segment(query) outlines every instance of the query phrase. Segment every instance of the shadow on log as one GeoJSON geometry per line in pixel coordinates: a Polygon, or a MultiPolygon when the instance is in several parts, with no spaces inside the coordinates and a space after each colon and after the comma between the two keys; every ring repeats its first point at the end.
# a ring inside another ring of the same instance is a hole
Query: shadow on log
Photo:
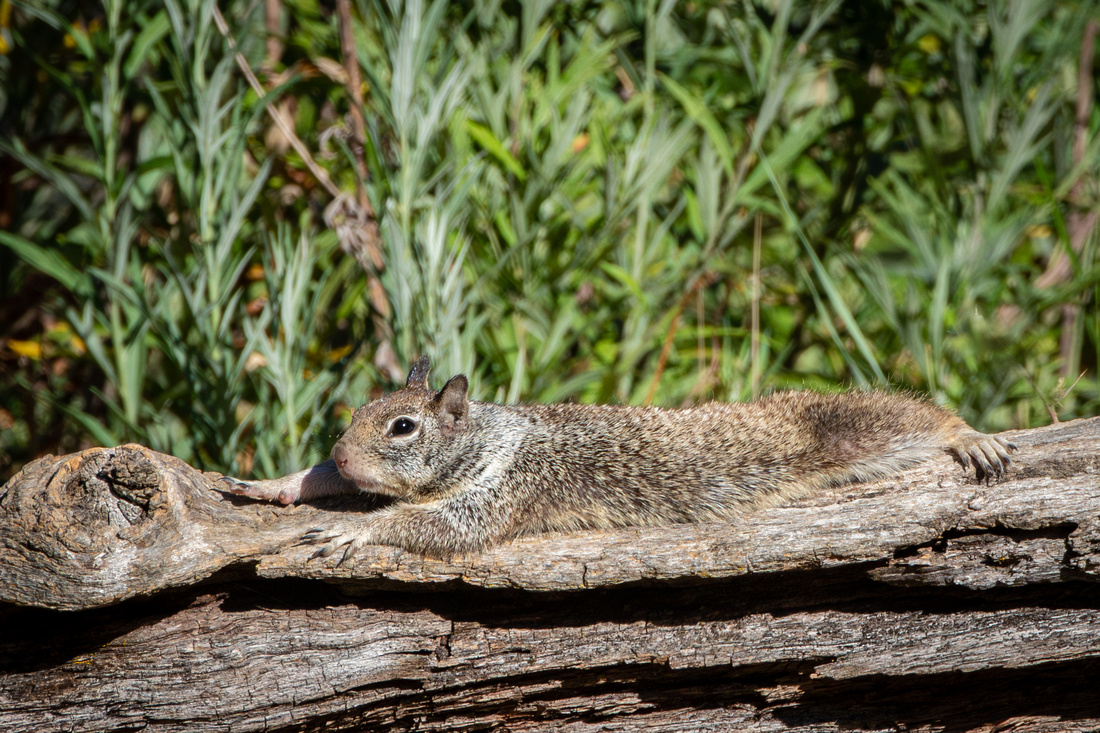
{"type": "Polygon", "coordinates": [[[367,548],[339,567],[295,542],[307,529],[321,525],[334,528],[372,505],[350,496],[291,508],[250,502],[217,491],[217,474],[203,474],[175,459],[132,445],[36,460],[0,489],[0,724],[5,731],[499,730],[1012,731],[1095,730],[1100,723],[1100,480],[1100,418],[1012,434],[1021,451],[1007,478],[991,485],[977,484],[947,458],[877,483],[850,485],[786,507],[756,511],[737,522],[543,536],[514,542],[477,556],[437,562],[388,547],[367,548]]]}

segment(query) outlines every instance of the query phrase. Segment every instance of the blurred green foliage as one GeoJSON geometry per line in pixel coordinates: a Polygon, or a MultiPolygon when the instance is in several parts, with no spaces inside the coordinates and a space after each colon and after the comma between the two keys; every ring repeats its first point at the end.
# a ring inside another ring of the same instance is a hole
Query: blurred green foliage
{"type": "Polygon", "coordinates": [[[1081,77],[1096,90],[1096,59],[1080,78],[1083,33],[1099,12],[1096,2],[657,2],[352,1],[349,29],[361,80],[364,138],[358,140],[336,5],[305,0],[219,2],[233,44],[218,30],[213,0],[0,0],[0,477],[41,453],[135,440],[209,470],[264,476],[297,469],[323,456],[352,408],[387,389],[416,354],[431,354],[439,378],[464,370],[479,399],[683,404],[707,399],[738,400],[778,388],[892,385],[927,393],[989,431],[1096,413],[1099,331],[1095,221],[1100,167],[1100,111],[1086,103],[1081,148],[1074,150],[1081,77]],[[270,119],[276,109],[349,202],[361,184],[378,223],[376,249],[323,220],[333,196],[270,119]],[[252,90],[233,57],[236,48],[264,85],[263,96],[252,90]]]}

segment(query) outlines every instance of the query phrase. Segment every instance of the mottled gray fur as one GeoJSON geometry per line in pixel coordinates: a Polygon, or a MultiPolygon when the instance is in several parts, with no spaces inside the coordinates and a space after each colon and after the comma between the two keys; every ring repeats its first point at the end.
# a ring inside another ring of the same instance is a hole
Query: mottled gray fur
{"type": "Polygon", "coordinates": [[[967,467],[973,462],[979,479],[1003,473],[1015,446],[1001,438],[980,434],[950,412],[914,398],[877,392],[854,392],[826,395],[810,392],[782,392],[747,404],[712,403],[685,409],[573,405],[501,405],[467,400],[467,378],[456,375],[438,392],[428,386],[429,361],[423,358],[412,368],[405,388],[360,408],[333,450],[331,459],[306,471],[270,481],[245,482],[228,478],[233,493],[287,504],[336,493],[366,491],[395,497],[394,505],[364,515],[353,531],[336,533],[317,529],[306,540],[326,544],[317,554],[325,557],[342,548],[345,559],[366,544],[386,544],[437,557],[478,551],[514,537],[542,532],[731,519],[754,507],[773,505],[829,486],[886,476],[946,451],[967,467]]]}

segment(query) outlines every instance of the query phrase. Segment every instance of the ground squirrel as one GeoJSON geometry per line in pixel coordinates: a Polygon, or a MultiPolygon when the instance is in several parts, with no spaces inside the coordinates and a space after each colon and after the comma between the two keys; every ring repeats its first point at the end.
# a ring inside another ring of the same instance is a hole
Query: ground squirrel
{"type": "Polygon", "coordinates": [[[331,494],[364,491],[395,498],[390,506],[368,513],[351,532],[310,531],[304,541],[324,545],[315,556],[328,556],[342,548],[344,561],[363,545],[382,543],[437,557],[481,550],[514,537],[544,532],[731,519],[754,507],[773,505],[828,486],[886,476],[946,451],[965,467],[974,465],[979,479],[1003,473],[1016,446],[1002,438],[978,433],[958,417],[938,407],[910,397],[876,392],[840,393],[782,392],[745,404],[711,403],[685,409],[576,405],[502,405],[468,400],[466,376],[457,375],[436,392],[428,385],[429,360],[423,357],[411,368],[405,388],[358,409],[327,461],[305,471],[273,480],[249,482],[226,478],[230,491],[240,495],[288,504],[331,494]]]}

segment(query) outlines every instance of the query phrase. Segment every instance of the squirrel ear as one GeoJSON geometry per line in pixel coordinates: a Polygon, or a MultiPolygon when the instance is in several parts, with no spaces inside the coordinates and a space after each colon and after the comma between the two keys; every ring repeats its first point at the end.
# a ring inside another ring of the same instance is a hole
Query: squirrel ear
{"type": "Polygon", "coordinates": [[[465,429],[467,423],[468,409],[468,400],[467,396],[468,384],[467,378],[463,375],[457,375],[450,379],[436,397],[436,401],[439,406],[439,414],[441,430],[445,436],[451,436],[465,429]]]}
{"type": "Polygon", "coordinates": [[[406,388],[413,388],[428,389],[427,378],[431,368],[429,356],[422,356],[411,368],[406,381],[406,388]]]}

